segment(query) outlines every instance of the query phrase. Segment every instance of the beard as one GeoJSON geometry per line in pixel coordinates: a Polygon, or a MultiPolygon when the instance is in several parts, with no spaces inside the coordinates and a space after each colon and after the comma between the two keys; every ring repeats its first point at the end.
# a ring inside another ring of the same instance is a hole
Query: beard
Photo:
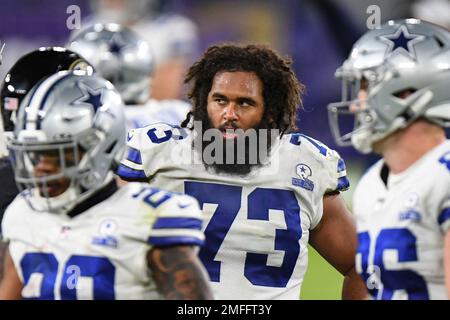
{"type": "Polygon", "coordinates": [[[274,138],[279,134],[272,135],[267,123],[263,120],[253,129],[246,132],[232,125],[235,131],[231,131],[232,137],[225,137],[223,131],[213,128],[209,119],[202,121],[202,129],[197,131],[196,139],[202,139],[193,144],[195,150],[201,152],[203,164],[208,171],[212,170],[216,173],[220,173],[244,176],[248,175],[253,169],[263,166],[269,157],[274,138]],[[212,137],[212,141],[204,138],[208,135],[204,134],[211,130],[215,130],[216,134],[212,137]],[[248,134],[251,130],[253,134],[248,134]]]}

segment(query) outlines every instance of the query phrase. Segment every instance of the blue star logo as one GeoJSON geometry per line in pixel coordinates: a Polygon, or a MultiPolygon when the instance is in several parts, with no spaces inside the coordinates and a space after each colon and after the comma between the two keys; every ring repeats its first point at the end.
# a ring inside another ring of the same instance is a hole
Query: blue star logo
{"type": "Polygon", "coordinates": [[[115,34],[111,39],[109,43],[109,51],[115,55],[120,55],[123,48],[127,46],[128,45],[118,38],[118,34],[115,34]]]}
{"type": "Polygon", "coordinates": [[[129,141],[133,138],[134,134],[134,132],[132,131],[128,131],[127,136],[127,141],[129,141]]]}
{"type": "Polygon", "coordinates": [[[410,33],[405,25],[401,25],[395,33],[381,36],[379,36],[379,39],[388,45],[385,56],[398,53],[406,53],[411,59],[416,60],[416,55],[414,46],[425,39],[425,36],[421,35],[415,34],[410,33]]]}
{"type": "Polygon", "coordinates": [[[103,91],[104,87],[96,89],[91,88],[81,81],[77,83],[78,87],[83,95],[75,100],[72,104],[79,104],[83,103],[86,104],[90,104],[93,108],[95,113],[97,109],[103,105],[102,100],[103,91]]]}

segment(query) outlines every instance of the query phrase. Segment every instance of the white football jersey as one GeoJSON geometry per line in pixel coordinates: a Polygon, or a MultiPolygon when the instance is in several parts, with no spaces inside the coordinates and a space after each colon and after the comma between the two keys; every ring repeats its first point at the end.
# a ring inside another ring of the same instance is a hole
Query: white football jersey
{"type": "Polygon", "coordinates": [[[125,114],[128,130],[143,127],[152,124],[161,122],[179,126],[185,119],[188,113],[191,109],[191,105],[188,103],[181,100],[177,100],[173,99],[169,100],[159,100],[151,99],[143,105],[127,105],[125,109],[125,114]]]}
{"type": "Polygon", "coordinates": [[[308,259],[307,246],[310,232],[321,220],[323,208],[323,197],[325,193],[346,189],[348,185],[344,163],[337,153],[309,137],[299,134],[287,134],[273,144],[270,162],[261,167],[255,168],[246,176],[218,173],[206,169],[192,147],[192,133],[186,129],[174,128],[168,125],[160,124],[130,131],[128,137],[128,154],[119,168],[118,174],[128,180],[137,179],[150,180],[153,185],[194,196],[199,202],[204,215],[205,241],[199,255],[209,274],[214,295],[218,299],[298,299],[308,259]]]}
{"type": "Polygon", "coordinates": [[[196,52],[198,44],[198,29],[195,23],[190,19],[181,15],[169,13],[165,13],[154,17],[142,18],[135,24],[130,27],[135,31],[149,43],[155,58],[156,64],[162,64],[174,58],[181,57],[190,60],[196,52]]]}
{"type": "Polygon", "coordinates": [[[32,211],[21,193],[6,210],[2,226],[3,236],[9,243],[9,249],[20,279],[24,285],[22,297],[32,299],[161,299],[147,267],[146,254],[154,246],[162,246],[184,244],[201,245],[204,237],[201,231],[201,216],[197,201],[189,196],[176,194],[151,187],[143,183],[132,183],[120,188],[108,198],[71,219],[66,215],[32,211]]]}
{"type": "Polygon", "coordinates": [[[447,299],[444,281],[443,256],[444,237],[450,226],[450,141],[446,141],[430,151],[405,171],[399,174],[388,174],[387,187],[380,176],[384,163],[381,159],[362,177],[354,193],[353,211],[356,216],[359,242],[356,264],[357,270],[366,280],[372,296],[376,299],[447,299]]]}

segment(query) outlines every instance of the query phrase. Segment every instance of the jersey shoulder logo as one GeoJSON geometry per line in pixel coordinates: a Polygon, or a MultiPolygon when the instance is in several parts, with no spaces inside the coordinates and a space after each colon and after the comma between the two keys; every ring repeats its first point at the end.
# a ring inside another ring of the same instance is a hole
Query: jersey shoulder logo
{"type": "Polygon", "coordinates": [[[116,221],[112,219],[105,219],[100,222],[98,231],[98,235],[94,236],[92,240],[91,244],[109,247],[114,248],[118,248],[118,242],[116,234],[117,229],[118,225],[116,221]]]}
{"type": "Polygon", "coordinates": [[[403,209],[404,208],[399,214],[399,221],[409,220],[413,222],[417,222],[417,223],[421,221],[421,215],[417,208],[418,208],[420,200],[419,195],[415,192],[411,192],[406,195],[403,205],[403,209]]]}
{"type": "Polygon", "coordinates": [[[300,178],[293,177],[292,180],[292,185],[301,187],[309,191],[313,191],[314,187],[314,182],[310,179],[312,176],[312,171],[310,167],[308,165],[301,163],[296,166],[296,173],[300,178]]]}

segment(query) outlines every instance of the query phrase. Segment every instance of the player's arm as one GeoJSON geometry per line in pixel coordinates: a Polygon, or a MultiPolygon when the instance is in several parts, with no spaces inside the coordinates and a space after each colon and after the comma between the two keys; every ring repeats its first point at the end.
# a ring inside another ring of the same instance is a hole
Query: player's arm
{"type": "Polygon", "coordinates": [[[18,275],[11,256],[7,247],[5,250],[3,265],[3,273],[4,271],[3,277],[0,281],[0,300],[12,300],[21,298],[21,293],[23,285],[18,275]]]}
{"type": "Polygon", "coordinates": [[[192,300],[213,299],[211,291],[209,287],[207,274],[197,256],[194,246],[178,245],[179,246],[157,247],[153,247],[147,254],[147,258],[148,266],[159,291],[166,299],[177,300],[192,300]]]}
{"type": "Polygon", "coordinates": [[[445,236],[444,245],[444,263],[445,281],[447,293],[447,298],[450,299],[450,229],[448,229],[445,236]]]}
{"type": "Polygon", "coordinates": [[[357,234],[355,224],[342,198],[338,192],[334,194],[325,195],[323,199],[323,217],[317,226],[311,231],[310,240],[310,244],[335,268],[345,277],[343,285],[342,294],[342,299],[365,299],[368,293],[365,285],[362,279],[357,273],[355,269],[355,257],[357,246],[357,234]]]}

